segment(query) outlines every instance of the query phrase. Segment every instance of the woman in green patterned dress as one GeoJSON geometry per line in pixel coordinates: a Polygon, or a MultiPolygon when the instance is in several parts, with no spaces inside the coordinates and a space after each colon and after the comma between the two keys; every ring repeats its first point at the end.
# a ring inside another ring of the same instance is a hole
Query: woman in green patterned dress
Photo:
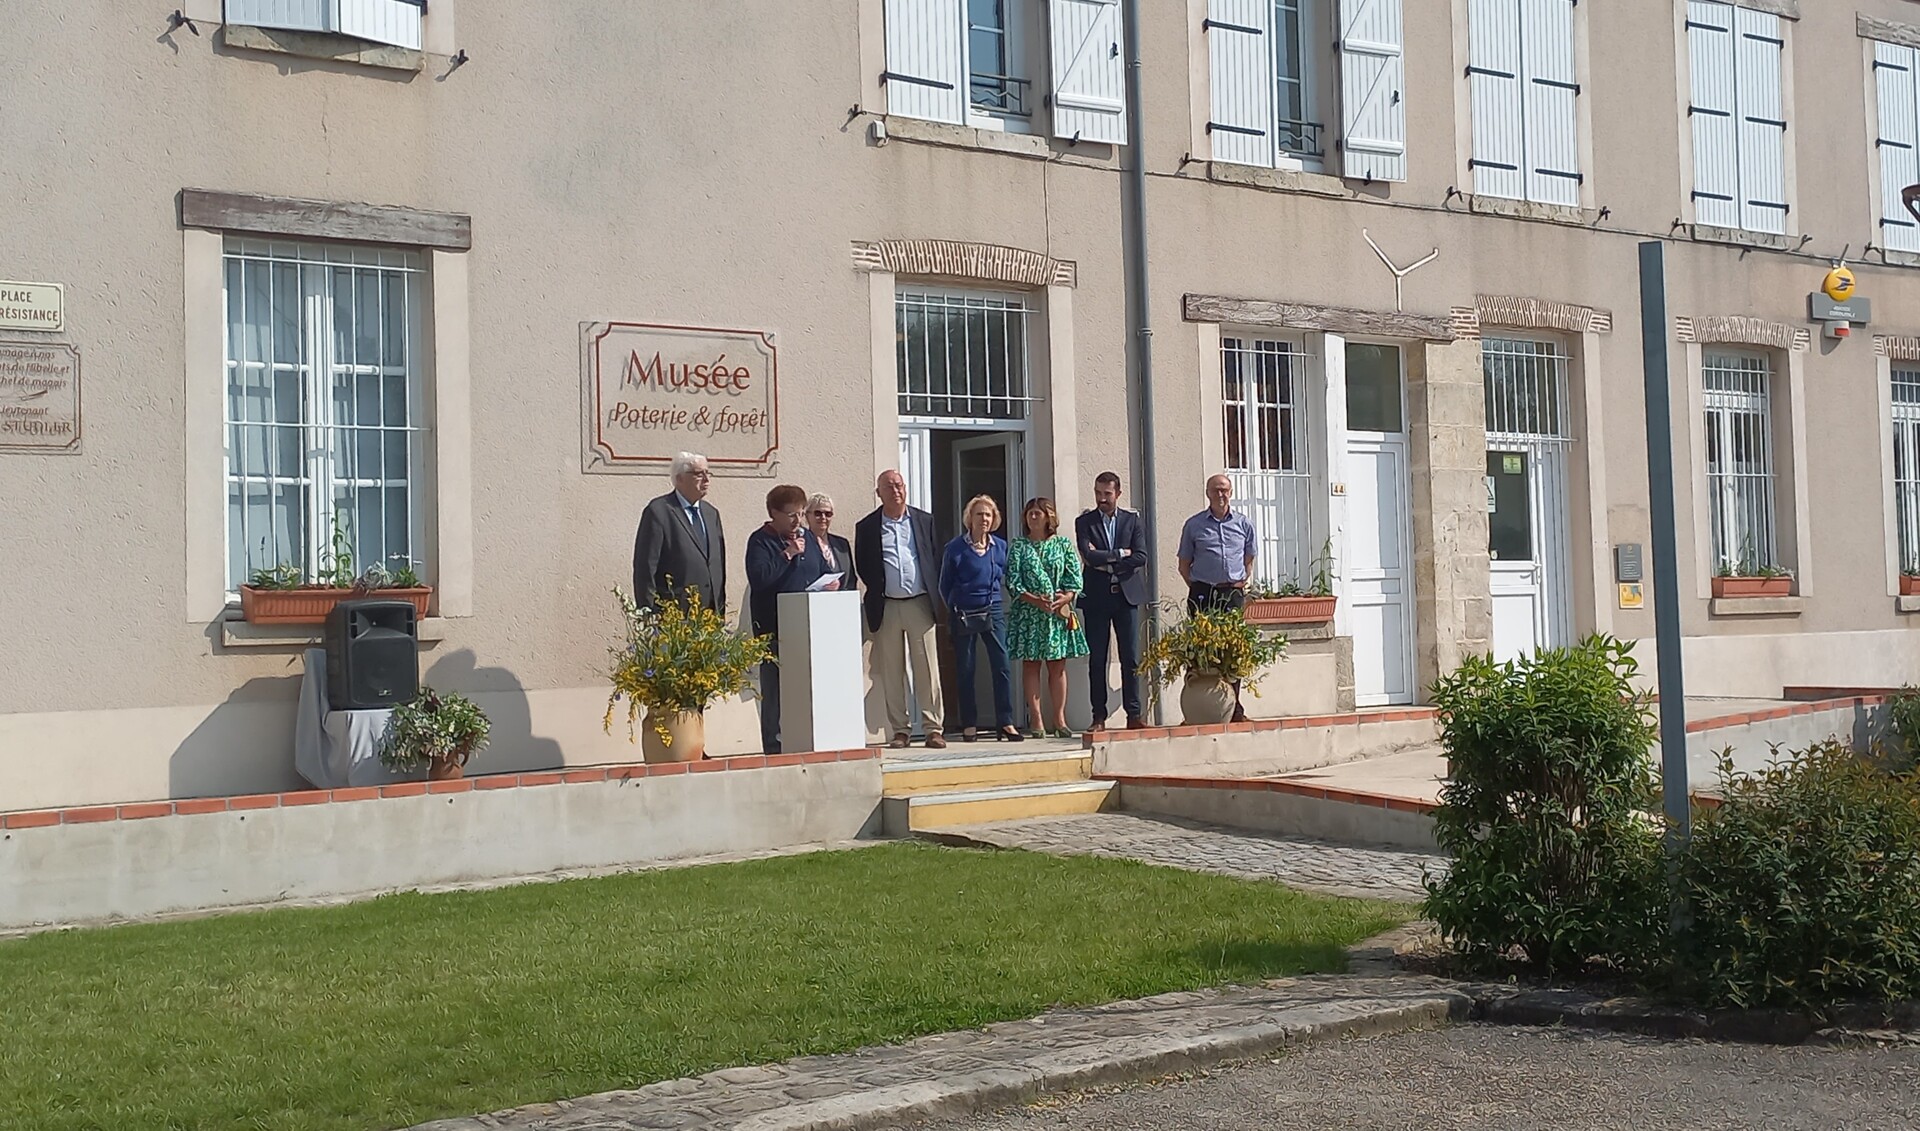
{"type": "Polygon", "coordinates": [[[1072,540],[1060,534],[1058,512],[1052,500],[1041,496],[1028,501],[1022,511],[1024,536],[1015,540],[1009,550],[1007,579],[1014,600],[1008,615],[1009,656],[1023,662],[1023,682],[1028,705],[1030,735],[1072,738],[1065,720],[1066,659],[1088,655],[1088,647],[1075,603],[1083,585],[1080,557],[1072,540]],[[1041,698],[1041,673],[1044,666],[1053,712],[1053,728],[1042,727],[1041,698]]]}

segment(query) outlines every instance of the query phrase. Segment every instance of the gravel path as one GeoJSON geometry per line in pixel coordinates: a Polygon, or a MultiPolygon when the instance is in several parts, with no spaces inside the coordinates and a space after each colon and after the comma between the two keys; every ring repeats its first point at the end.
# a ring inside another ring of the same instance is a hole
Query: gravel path
{"type": "Polygon", "coordinates": [[[1266,835],[1175,818],[1126,813],[1102,813],[993,823],[943,831],[941,838],[1064,855],[1089,855],[1130,859],[1161,865],[1246,878],[1274,880],[1292,887],[1328,894],[1401,901],[1423,899],[1422,875],[1444,873],[1447,861],[1443,857],[1387,848],[1368,848],[1326,841],[1266,835]]]}
{"type": "Polygon", "coordinates": [[[1788,1048],[1670,1041],[1573,1031],[1470,1025],[1310,1047],[1295,1055],[1224,1069],[1198,1078],[1077,1095],[998,1115],[915,1125],[915,1131],[1321,1131],[1335,1129],[1512,1131],[1553,1128],[1645,1131],[1649,1128],[1687,1128],[1693,1131],[1909,1130],[1920,1126],[1920,1048],[1788,1048]]]}

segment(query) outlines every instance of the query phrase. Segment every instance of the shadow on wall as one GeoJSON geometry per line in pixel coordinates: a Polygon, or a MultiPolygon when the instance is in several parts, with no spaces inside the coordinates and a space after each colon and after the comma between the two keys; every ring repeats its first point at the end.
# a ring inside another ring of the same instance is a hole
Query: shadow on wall
{"type": "Polygon", "coordinates": [[[460,692],[470,697],[486,712],[492,724],[489,745],[469,763],[467,774],[554,769],[563,764],[562,749],[556,740],[534,736],[528,693],[516,675],[504,668],[478,666],[474,652],[462,648],[435,660],[429,668],[423,667],[422,682],[437,689],[460,692]]]}
{"type": "Polygon", "coordinates": [[[271,792],[304,788],[294,766],[294,727],[300,676],[253,678],[229,694],[176,748],[169,760],[169,797],[180,798],[271,792]]]}
{"type": "MultiPolygon", "coordinates": [[[[169,797],[182,798],[276,792],[309,788],[296,772],[294,757],[295,719],[301,676],[254,678],[229,694],[176,748],[169,760],[169,797]]],[[[423,654],[423,684],[469,695],[485,710],[493,724],[489,747],[471,762],[468,773],[553,769],[563,764],[559,742],[533,736],[529,696],[518,678],[505,669],[479,667],[471,650],[459,650],[433,661],[429,669],[423,654]]]]}

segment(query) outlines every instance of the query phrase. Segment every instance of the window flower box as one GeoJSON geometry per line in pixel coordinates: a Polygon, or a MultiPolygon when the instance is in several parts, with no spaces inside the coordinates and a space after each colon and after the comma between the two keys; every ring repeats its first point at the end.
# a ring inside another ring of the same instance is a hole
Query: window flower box
{"type": "Polygon", "coordinates": [[[243,585],[240,589],[242,618],[252,624],[275,625],[308,625],[324,623],[334,606],[345,599],[372,598],[408,601],[414,606],[417,620],[426,618],[433,589],[429,586],[402,588],[365,589],[326,587],[304,587],[288,589],[272,589],[243,585]]]}
{"type": "Polygon", "coordinates": [[[1248,623],[1261,625],[1312,624],[1324,623],[1333,620],[1337,597],[1328,596],[1295,596],[1254,598],[1246,601],[1243,617],[1248,623]]]}
{"type": "Polygon", "coordinates": [[[1790,576],[1782,575],[1769,577],[1749,576],[1717,576],[1712,579],[1712,596],[1716,598],[1775,597],[1789,596],[1792,592],[1793,580],[1790,576]]]}
{"type": "Polygon", "coordinates": [[[1899,594],[1903,596],[1920,595],[1920,574],[1913,574],[1903,573],[1899,579],[1899,594]]]}

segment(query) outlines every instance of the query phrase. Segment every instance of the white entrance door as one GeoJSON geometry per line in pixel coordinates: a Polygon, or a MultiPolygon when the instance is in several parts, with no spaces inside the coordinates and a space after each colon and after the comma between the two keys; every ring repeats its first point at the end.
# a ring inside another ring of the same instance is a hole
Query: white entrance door
{"type": "Polygon", "coordinates": [[[1345,622],[1353,643],[1356,704],[1364,706],[1409,703],[1415,700],[1413,607],[1408,457],[1400,350],[1395,346],[1348,342],[1346,347],[1347,441],[1345,453],[1346,505],[1344,548],[1345,622]]]}
{"type": "Polygon", "coordinates": [[[1497,662],[1533,655],[1537,650],[1562,646],[1569,642],[1566,507],[1564,447],[1548,444],[1522,444],[1490,437],[1487,467],[1489,522],[1490,584],[1493,624],[1493,651],[1497,662]]]}
{"type": "Polygon", "coordinates": [[[1572,442],[1567,420],[1568,358],[1556,342],[1518,339],[1486,339],[1482,346],[1486,382],[1487,458],[1486,466],[1493,652],[1501,663],[1572,642],[1571,551],[1568,505],[1568,454],[1572,442]]]}

